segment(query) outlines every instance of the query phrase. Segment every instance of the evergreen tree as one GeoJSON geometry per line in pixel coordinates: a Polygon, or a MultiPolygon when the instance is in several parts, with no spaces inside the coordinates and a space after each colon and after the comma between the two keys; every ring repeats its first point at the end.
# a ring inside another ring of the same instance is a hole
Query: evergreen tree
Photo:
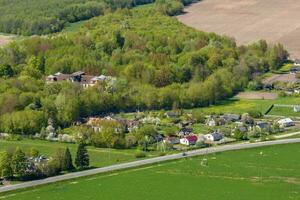
{"type": "Polygon", "coordinates": [[[27,166],[25,153],[19,148],[17,148],[13,155],[12,160],[12,167],[14,174],[18,177],[23,177],[25,175],[26,169],[27,166]]]}
{"type": "Polygon", "coordinates": [[[7,152],[2,152],[4,153],[0,153],[0,177],[7,178],[12,177],[13,175],[13,173],[11,165],[11,160],[7,152]]]}
{"type": "Polygon", "coordinates": [[[66,148],[64,156],[63,165],[62,164],[63,170],[65,170],[66,171],[74,169],[74,167],[72,161],[72,156],[70,152],[69,148],[66,148]]]}
{"type": "Polygon", "coordinates": [[[81,168],[79,169],[85,168],[89,166],[89,156],[86,148],[84,144],[82,143],[80,143],[78,147],[75,161],[75,165],[79,168],[81,168]]]}

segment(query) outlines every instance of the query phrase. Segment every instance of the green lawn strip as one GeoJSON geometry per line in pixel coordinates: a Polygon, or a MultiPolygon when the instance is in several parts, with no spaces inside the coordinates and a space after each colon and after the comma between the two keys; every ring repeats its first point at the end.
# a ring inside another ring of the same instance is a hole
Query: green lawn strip
{"type": "MultiPolygon", "coordinates": [[[[77,144],[72,144],[55,142],[51,142],[39,140],[24,139],[19,141],[12,141],[0,140],[0,150],[7,150],[14,149],[18,147],[22,148],[25,151],[29,151],[31,147],[38,149],[40,153],[49,156],[53,155],[58,148],[64,148],[68,147],[72,154],[74,160],[77,148],[77,144]]],[[[134,149],[119,150],[115,149],[107,149],[91,147],[88,147],[89,154],[90,156],[91,166],[96,167],[101,167],[118,163],[130,161],[136,160],[134,154],[138,151],[134,149]]],[[[150,157],[155,156],[159,153],[155,152],[150,152],[146,155],[150,157]]]]}
{"type": "Polygon", "coordinates": [[[287,145],[278,145],[260,148],[225,152],[191,158],[177,160],[146,166],[139,168],[86,177],[25,190],[18,192],[2,194],[3,199],[14,200],[20,199],[25,200],[40,199],[47,200],[70,199],[74,198],[83,200],[90,199],[95,199],[98,195],[103,200],[110,200],[119,199],[126,200],[145,199],[149,200],[166,199],[171,199],[176,200],[185,199],[189,200],[202,199],[212,200],[219,199],[229,199],[233,200],[238,199],[248,200],[257,199],[271,200],[300,199],[300,159],[298,159],[300,154],[300,144],[289,144],[287,145]]]}

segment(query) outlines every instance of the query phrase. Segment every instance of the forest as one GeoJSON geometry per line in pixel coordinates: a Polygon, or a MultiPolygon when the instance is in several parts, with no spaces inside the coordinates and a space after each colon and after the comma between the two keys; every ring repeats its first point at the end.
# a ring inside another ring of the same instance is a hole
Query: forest
{"type": "MultiPolygon", "coordinates": [[[[117,9],[130,8],[144,4],[153,3],[155,0],[50,0],[0,0],[0,32],[29,36],[27,35],[44,35],[61,31],[64,27],[70,23],[86,20],[96,16],[102,15],[106,13],[111,12],[117,9]]],[[[170,15],[174,15],[180,13],[182,10],[184,5],[197,1],[198,0],[157,0],[156,3],[160,5],[160,11],[170,15]]]]}
{"type": "Polygon", "coordinates": [[[88,19],[97,16],[102,15],[106,12],[120,8],[129,8],[138,5],[152,2],[153,0],[50,0],[0,0],[0,32],[22,35],[41,35],[60,31],[64,28],[66,24],[88,19]]]}
{"type": "Polygon", "coordinates": [[[26,135],[38,133],[47,123],[48,119],[52,119],[56,127],[67,128],[75,121],[85,117],[115,112],[155,109],[175,109],[208,106],[214,104],[220,100],[227,98],[248,87],[249,83],[261,84],[261,75],[269,71],[278,69],[288,58],[288,53],[281,44],[269,45],[262,40],[248,46],[237,46],[234,39],[210,33],[201,32],[185,26],[170,16],[165,6],[169,1],[158,1],[153,5],[131,9],[125,8],[89,20],[78,32],[63,34],[51,37],[32,37],[28,39],[14,42],[0,50],[0,131],[10,133],[26,135]],[[95,75],[101,74],[116,77],[116,81],[112,85],[101,84],[85,89],[69,82],[62,82],[55,84],[45,84],[45,76],[58,72],[71,73],[79,70],[84,71],[88,74],[95,75]]]}

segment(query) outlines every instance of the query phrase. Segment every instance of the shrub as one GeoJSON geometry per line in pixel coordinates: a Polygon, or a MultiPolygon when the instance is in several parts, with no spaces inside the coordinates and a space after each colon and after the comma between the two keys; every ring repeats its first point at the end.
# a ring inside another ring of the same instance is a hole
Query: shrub
{"type": "Polygon", "coordinates": [[[139,152],[135,154],[135,158],[145,158],[146,157],[146,153],[142,152],[139,152]]]}
{"type": "Polygon", "coordinates": [[[252,110],[248,112],[249,115],[254,118],[258,118],[262,117],[262,113],[260,111],[254,110],[252,110]]]}
{"type": "Polygon", "coordinates": [[[161,156],[165,156],[167,154],[165,152],[161,152],[157,155],[161,156]]]}

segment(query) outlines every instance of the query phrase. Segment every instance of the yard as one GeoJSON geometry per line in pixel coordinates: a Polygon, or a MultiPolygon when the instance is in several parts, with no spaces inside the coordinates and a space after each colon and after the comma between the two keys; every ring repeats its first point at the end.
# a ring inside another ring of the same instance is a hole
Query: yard
{"type": "Polygon", "coordinates": [[[3,194],[0,199],[11,200],[24,200],[41,199],[45,200],[74,199],[74,198],[83,200],[94,199],[97,195],[103,200],[112,200],[119,199],[126,200],[145,199],[149,200],[166,199],[179,200],[183,199],[190,200],[200,199],[213,200],[218,199],[269,200],[273,200],[300,199],[300,144],[290,144],[261,148],[226,152],[202,157],[198,157],[162,163],[141,168],[88,177],[55,184],[48,185],[14,193],[3,194]]]}
{"type": "MultiPolygon", "coordinates": [[[[20,141],[12,141],[0,140],[0,151],[5,150],[10,150],[10,149],[14,150],[14,148],[19,147],[25,151],[29,151],[30,148],[36,148],[40,153],[44,155],[49,156],[53,155],[58,148],[64,148],[69,147],[74,160],[76,154],[77,146],[76,144],[72,144],[53,142],[38,140],[24,139],[20,141]]],[[[118,163],[131,161],[135,160],[135,153],[138,151],[134,149],[127,150],[105,149],[102,148],[88,147],[88,151],[90,156],[91,166],[95,167],[99,167],[106,166],[118,163]]],[[[157,155],[157,153],[148,153],[149,157],[157,155]]]]}

